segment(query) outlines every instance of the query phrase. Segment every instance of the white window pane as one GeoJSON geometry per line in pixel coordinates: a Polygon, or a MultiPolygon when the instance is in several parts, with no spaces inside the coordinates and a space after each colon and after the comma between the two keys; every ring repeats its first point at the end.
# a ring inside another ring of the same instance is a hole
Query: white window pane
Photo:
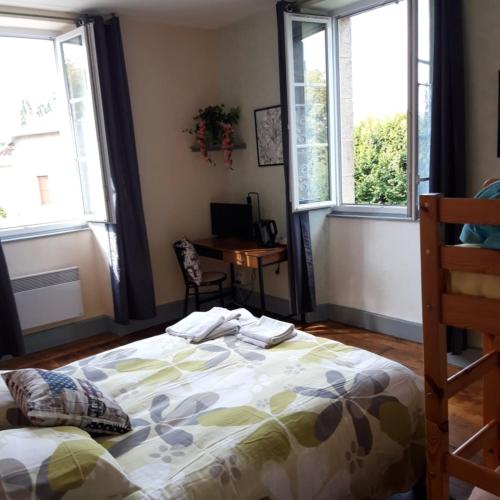
{"type": "Polygon", "coordinates": [[[430,169],[430,143],[431,121],[431,88],[427,85],[419,85],[418,88],[418,134],[418,176],[421,178],[428,178],[430,169]]]}
{"type": "Polygon", "coordinates": [[[324,146],[306,146],[298,149],[298,168],[299,198],[302,203],[316,203],[330,200],[329,181],[328,154],[328,145],[324,146]]]}
{"type": "Polygon", "coordinates": [[[425,181],[423,181],[419,182],[417,190],[417,200],[420,195],[421,195],[430,193],[429,192],[429,181],[427,180],[425,181]]]}
{"type": "Polygon", "coordinates": [[[58,42],[62,68],[64,75],[69,114],[70,113],[76,160],[79,169],[84,208],[87,219],[94,221],[107,221],[107,209],[102,164],[102,158],[97,127],[94,98],[89,67],[88,50],[84,33],[84,28],[79,28],[71,33],[59,38],[58,42]]]}
{"type": "Polygon", "coordinates": [[[408,68],[408,4],[406,0],[338,19],[339,44],[341,155],[342,203],[347,204],[403,206],[407,204],[407,156],[408,68]]]}
{"type": "Polygon", "coordinates": [[[418,24],[419,28],[418,45],[418,51],[419,59],[425,61],[431,61],[431,0],[418,0],[418,24]]]}
{"type": "Polygon", "coordinates": [[[421,84],[429,85],[431,80],[430,69],[431,71],[430,62],[428,61],[419,61],[418,64],[418,83],[421,84]]]}
{"type": "Polygon", "coordinates": [[[53,42],[49,40],[9,37],[0,37],[0,52],[2,56],[2,75],[0,85],[0,229],[6,229],[60,222],[83,218],[82,198],[80,193],[77,169],[64,131],[63,122],[64,104],[60,102],[58,92],[58,76],[53,42]]]}
{"type": "Polygon", "coordinates": [[[311,20],[292,20],[290,33],[291,39],[287,41],[291,46],[291,61],[293,61],[293,77],[290,106],[294,106],[293,121],[291,125],[292,143],[295,150],[292,155],[295,184],[294,189],[296,205],[303,206],[313,203],[329,202],[331,197],[330,154],[329,137],[328,42],[328,24],[324,22],[315,22],[311,20]]]}

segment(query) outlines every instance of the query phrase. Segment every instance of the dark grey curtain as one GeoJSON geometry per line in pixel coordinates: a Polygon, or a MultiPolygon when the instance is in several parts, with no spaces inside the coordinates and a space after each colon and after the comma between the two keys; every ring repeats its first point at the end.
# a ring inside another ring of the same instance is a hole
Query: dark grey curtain
{"type": "Polygon", "coordinates": [[[116,224],[108,224],[108,231],[112,256],[111,269],[115,319],[118,323],[126,324],[131,320],[140,320],[152,318],[156,315],[152,270],[143,209],[131,106],[119,21],[116,16],[106,20],[99,16],[81,18],[81,23],[93,22],[103,111],[112,180],[116,194],[114,201],[116,214],[116,224]]]}
{"type": "Polygon", "coordinates": [[[291,308],[292,314],[300,316],[303,321],[306,313],[314,311],[316,307],[315,285],[309,216],[308,212],[293,213],[290,197],[290,178],[288,120],[287,76],[284,19],[285,12],[292,9],[292,3],[281,1],[276,4],[278,29],[279,69],[280,81],[280,90],[282,114],[283,148],[287,219],[287,232],[289,271],[289,281],[291,308]]]}
{"type": "Polygon", "coordinates": [[[19,356],[24,354],[24,343],[11,284],[7,266],[1,243],[0,244],[0,356],[7,355],[19,356]]]}
{"type": "MultiPolygon", "coordinates": [[[[443,193],[446,197],[464,197],[466,192],[465,149],[465,106],[464,73],[463,18],[462,0],[434,0],[434,44],[432,98],[432,121],[430,177],[430,191],[443,193]]],[[[453,354],[460,354],[466,347],[466,331],[450,328],[448,334],[448,347],[453,354]]],[[[451,226],[446,229],[446,243],[451,244],[458,243],[458,228],[451,226]]]]}

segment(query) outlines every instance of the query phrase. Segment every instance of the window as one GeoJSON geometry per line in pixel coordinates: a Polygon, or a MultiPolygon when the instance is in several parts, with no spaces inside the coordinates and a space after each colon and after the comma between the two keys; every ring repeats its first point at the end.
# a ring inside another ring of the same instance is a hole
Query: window
{"type": "Polygon", "coordinates": [[[288,67],[290,124],[294,125],[291,130],[291,160],[294,167],[292,174],[292,191],[291,196],[295,209],[319,207],[331,204],[334,184],[332,174],[331,122],[332,118],[330,86],[332,82],[332,36],[331,23],[320,18],[297,16],[289,16],[286,28],[289,42],[287,53],[288,67]]]}
{"type": "Polygon", "coordinates": [[[356,11],[325,17],[287,14],[287,51],[290,139],[291,185],[294,210],[331,206],[341,213],[407,217],[415,216],[417,195],[427,191],[429,174],[431,85],[430,0],[402,0],[382,3],[365,9],[358,7],[356,11]]]}
{"type": "Polygon", "coordinates": [[[17,235],[70,225],[80,225],[88,221],[104,221],[109,219],[110,213],[107,206],[106,175],[106,157],[99,125],[99,110],[96,106],[96,84],[90,69],[88,43],[91,29],[82,27],[61,36],[34,34],[22,31],[10,32],[3,35],[0,27],[0,51],[2,55],[3,69],[0,81],[0,107],[2,111],[0,118],[0,236],[17,235]]]}

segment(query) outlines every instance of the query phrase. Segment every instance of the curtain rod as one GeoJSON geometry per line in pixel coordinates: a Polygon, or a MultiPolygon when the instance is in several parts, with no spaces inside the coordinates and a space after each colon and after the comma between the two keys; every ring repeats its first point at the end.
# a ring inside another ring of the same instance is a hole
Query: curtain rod
{"type": "Polygon", "coordinates": [[[29,18],[34,18],[50,20],[69,21],[75,22],[78,18],[78,16],[72,17],[66,17],[53,15],[49,15],[30,13],[25,13],[9,11],[0,11],[0,16],[9,16],[29,18]]]}

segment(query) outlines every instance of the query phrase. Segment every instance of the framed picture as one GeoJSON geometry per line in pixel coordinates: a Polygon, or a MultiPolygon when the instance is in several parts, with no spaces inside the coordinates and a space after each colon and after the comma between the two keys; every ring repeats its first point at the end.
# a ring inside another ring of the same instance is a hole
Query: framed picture
{"type": "Polygon", "coordinates": [[[279,165],[283,165],[283,152],[282,135],[281,112],[281,106],[278,105],[255,110],[255,117],[256,137],[258,161],[259,167],[263,167],[279,165]]]}

